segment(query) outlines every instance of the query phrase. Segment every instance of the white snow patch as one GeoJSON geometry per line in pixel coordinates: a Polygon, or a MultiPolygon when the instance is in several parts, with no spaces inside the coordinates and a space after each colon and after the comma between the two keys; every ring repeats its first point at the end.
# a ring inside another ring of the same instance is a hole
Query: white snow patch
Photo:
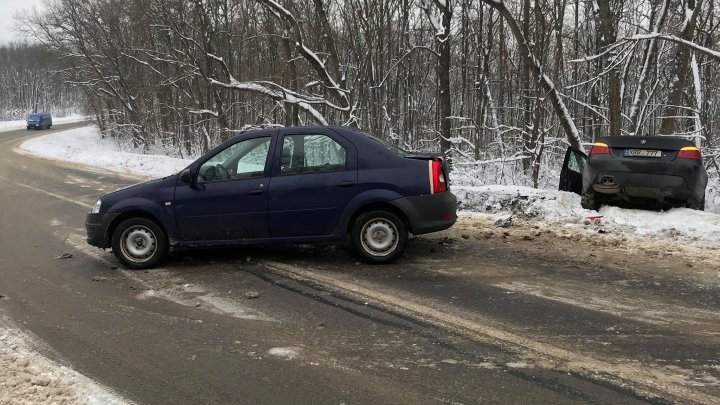
{"type": "MultiPolygon", "coordinates": [[[[27,120],[18,120],[16,121],[0,121],[0,132],[19,129],[26,128],[27,124],[27,120]]],[[[87,120],[87,117],[80,115],[75,114],[65,117],[53,117],[53,125],[69,123],[81,122],[87,120]]]]}
{"type": "Polygon", "coordinates": [[[580,196],[568,192],[549,190],[542,190],[519,186],[463,186],[453,187],[453,191],[461,202],[460,208],[470,215],[488,215],[498,219],[512,216],[524,219],[542,221],[548,224],[563,226],[567,228],[578,228],[584,226],[585,222],[591,219],[608,231],[635,236],[660,236],[703,244],[720,242],[720,215],[714,213],[698,211],[684,208],[677,208],[666,211],[654,211],[627,209],[609,206],[600,207],[599,212],[583,209],[580,204],[580,196]],[[597,220],[591,217],[602,217],[597,220]]]}
{"type": "Polygon", "coordinates": [[[209,311],[242,319],[258,320],[270,322],[275,321],[268,316],[229,297],[222,297],[212,293],[197,297],[197,299],[210,306],[209,311]]]}
{"type": "Polygon", "coordinates": [[[290,360],[294,359],[300,356],[300,348],[296,347],[274,347],[276,348],[271,348],[268,352],[269,355],[277,357],[281,357],[290,360]]]}
{"type": "MultiPolygon", "coordinates": [[[[276,322],[276,320],[265,314],[250,307],[246,306],[235,300],[229,297],[222,297],[217,294],[212,292],[200,295],[187,292],[194,290],[181,288],[167,288],[149,289],[137,295],[136,298],[140,300],[146,300],[154,298],[163,299],[181,305],[188,307],[195,308],[216,314],[230,316],[234,318],[269,322],[276,322]]],[[[144,279],[134,278],[145,285],[149,285],[144,279]]],[[[122,273],[130,277],[131,272],[122,270],[122,273]]],[[[195,290],[205,290],[196,286],[195,290]]]]}
{"type": "Polygon", "coordinates": [[[0,316],[0,404],[100,404],[111,405],[132,403],[118,396],[108,389],[102,386],[85,376],[42,355],[36,348],[41,344],[28,335],[21,332],[0,316]]]}
{"type": "Polygon", "coordinates": [[[720,215],[712,213],[693,210],[685,208],[677,208],[664,212],[624,209],[616,207],[607,206],[600,209],[600,214],[604,216],[606,223],[631,226],[638,235],[650,235],[665,234],[687,238],[693,241],[716,242],[720,241],[720,215]]]}
{"type": "Polygon", "coordinates": [[[580,196],[572,193],[552,190],[544,190],[520,186],[489,185],[487,186],[456,186],[451,189],[457,196],[461,204],[460,209],[479,213],[494,214],[512,214],[528,218],[541,218],[546,220],[561,221],[579,219],[589,216],[598,215],[597,212],[583,209],[580,204],[580,196]]]}
{"type": "Polygon", "coordinates": [[[129,174],[152,178],[162,177],[179,172],[190,164],[192,160],[182,159],[159,155],[149,155],[127,150],[112,139],[103,138],[98,128],[94,126],[90,126],[57,132],[31,139],[20,145],[20,149],[24,152],[40,157],[98,167],[107,170],[125,174],[129,174]]]}

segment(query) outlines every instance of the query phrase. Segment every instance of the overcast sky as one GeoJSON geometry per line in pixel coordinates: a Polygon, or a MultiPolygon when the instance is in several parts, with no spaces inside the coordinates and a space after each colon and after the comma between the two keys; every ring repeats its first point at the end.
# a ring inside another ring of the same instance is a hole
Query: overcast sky
{"type": "Polygon", "coordinates": [[[0,43],[6,43],[12,40],[19,39],[13,31],[13,28],[15,24],[14,16],[20,11],[31,8],[34,6],[39,6],[42,2],[42,0],[0,0],[0,43]]]}

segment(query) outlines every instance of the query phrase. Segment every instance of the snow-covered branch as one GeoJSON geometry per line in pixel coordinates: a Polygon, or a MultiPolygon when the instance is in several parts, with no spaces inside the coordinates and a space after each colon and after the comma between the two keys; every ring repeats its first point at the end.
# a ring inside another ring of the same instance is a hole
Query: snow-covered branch
{"type": "Polygon", "coordinates": [[[625,41],[637,41],[657,39],[668,41],[685,46],[720,62],[720,51],[715,50],[700,45],[696,43],[670,34],[654,33],[650,33],[648,34],[638,34],[631,37],[625,38],[625,41]]]}

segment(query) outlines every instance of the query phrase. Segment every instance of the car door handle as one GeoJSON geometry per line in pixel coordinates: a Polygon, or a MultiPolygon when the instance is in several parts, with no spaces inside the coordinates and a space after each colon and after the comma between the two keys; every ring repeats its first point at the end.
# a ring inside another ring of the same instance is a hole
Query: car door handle
{"type": "Polygon", "coordinates": [[[263,190],[258,189],[254,189],[247,192],[249,193],[246,193],[250,196],[257,196],[263,194],[263,190]]]}
{"type": "Polygon", "coordinates": [[[346,188],[351,187],[355,184],[351,181],[344,181],[340,183],[339,182],[338,187],[342,188],[346,188]]]}

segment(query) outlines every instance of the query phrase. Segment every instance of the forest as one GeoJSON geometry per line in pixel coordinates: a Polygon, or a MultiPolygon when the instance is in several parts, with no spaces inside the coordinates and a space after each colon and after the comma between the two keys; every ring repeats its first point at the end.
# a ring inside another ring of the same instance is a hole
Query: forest
{"type": "MultiPolygon", "coordinates": [[[[21,17],[26,38],[51,59],[52,83],[72,87],[103,132],[144,151],[162,149],[181,157],[196,156],[223,140],[253,128],[298,125],[338,125],[359,127],[408,150],[440,150],[452,158],[454,170],[483,183],[546,186],[554,184],[567,146],[583,148],[598,137],[610,135],[669,135],[689,137],[704,149],[708,171],[717,178],[719,107],[715,100],[720,92],[720,54],[718,42],[720,15],[713,0],[96,0],[47,0],[44,9],[21,17]]],[[[32,94],[21,94],[26,106],[34,103],[32,94]]],[[[18,88],[12,85],[0,89],[0,95],[18,88]]],[[[32,76],[32,65],[24,74],[32,76]]]]}
{"type": "Polygon", "coordinates": [[[27,114],[35,112],[53,111],[56,115],[63,116],[80,111],[84,106],[84,98],[82,94],[82,90],[66,83],[62,75],[58,75],[54,58],[43,45],[13,44],[0,46],[0,120],[20,120],[26,118],[27,114]]]}

